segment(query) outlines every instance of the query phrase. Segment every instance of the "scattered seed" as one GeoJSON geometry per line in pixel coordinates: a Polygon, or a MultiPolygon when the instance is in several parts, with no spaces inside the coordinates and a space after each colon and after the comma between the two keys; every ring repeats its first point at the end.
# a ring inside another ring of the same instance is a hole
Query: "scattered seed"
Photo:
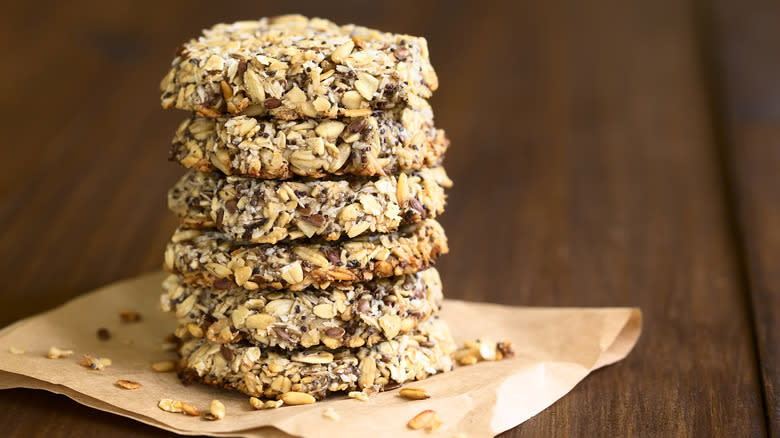
{"type": "Polygon", "coordinates": [[[260,410],[263,409],[263,401],[255,397],[250,397],[249,401],[251,406],[256,410],[260,410]]]}
{"type": "Polygon", "coordinates": [[[280,407],[284,404],[283,400],[268,400],[264,401],[258,398],[254,397],[250,397],[249,401],[251,406],[256,410],[274,409],[280,407]]]}
{"type": "Polygon", "coordinates": [[[425,389],[417,387],[405,387],[400,390],[399,395],[402,397],[413,400],[420,400],[430,398],[425,389]]]}
{"type": "Polygon", "coordinates": [[[24,348],[19,348],[12,346],[9,347],[9,352],[12,354],[19,355],[23,355],[25,352],[24,348]]]}
{"type": "Polygon", "coordinates": [[[347,394],[351,398],[357,399],[361,401],[366,402],[368,401],[368,396],[365,392],[359,391],[352,391],[347,394]]]}
{"type": "Polygon", "coordinates": [[[81,365],[88,368],[99,371],[99,370],[103,370],[106,366],[110,366],[112,363],[111,359],[107,358],[94,357],[85,353],[82,358],[81,365]]]}
{"type": "Polygon", "coordinates": [[[504,340],[505,341],[501,341],[497,344],[497,348],[500,353],[506,358],[510,358],[514,357],[515,353],[512,346],[510,341],[504,340]]]}
{"type": "Polygon", "coordinates": [[[133,311],[125,310],[121,310],[119,313],[120,321],[124,323],[132,323],[139,322],[142,318],[141,314],[137,312],[133,311]]]}
{"type": "Polygon", "coordinates": [[[475,364],[478,360],[476,355],[472,354],[467,354],[462,356],[458,359],[458,363],[461,365],[470,365],[475,364]]]}
{"type": "Polygon", "coordinates": [[[273,409],[281,407],[284,403],[284,401],[282,400],[268,400],[264,402],[263,409],[273,409]]]}
{"type": "Polygon", "coordinates": [[[336,422],[340,421],[340,416],[331,406],[324,411],[322,415],[326,418],[336,422]]]}
{"type": "Polygon", "coordinates": [[[159,408],[165,411],[175,413],[183,413],[190,416],[200,416],[199,410],[192,405],[186,402],[178,400],[166,399],[161,399],[158,404],[159,408]]]}
{"type": "Polygon", "coordinates": [[[124,389],[131,390],[137,389],[141,387],[141,384],[137,382],[128,380],[118,380],[115,384],[120,387],[124,389]]]}
{"type": "Polygon", "coordinates": [[[200,416],[200,412],[197,408],[190,404],[186,402],[181,402],[182,411],[187,415],[192,416],[200,416]]]}
{"type": "Polygon", "coordinates": [[[273,109],[279,107],[282,103],[280,99],[274,98],[269,98],[264,101],[264,106],[268,109],[273,109]]]}
{"type": "Polygon", "coordinates": [[[510,342],[505,340],[499,342],[495,342],[487,338],[479,338],[475,340],[464,340],[464,346],[453,352],[453,358],[461,365],[471,365],[481,361],[495,361],[513,357],[515,353],[510,342]]]}
{"type": "Polygon", "coordinates": [[[158,407],[163,410],[168,412],[177,413],[182,413],[181,402],[182,401],[178,401],[170,399],[161,399],[158,403],[158,407]]]}
{"type": "Polygon", "coordinates": [[[46,355],[47,358],[52,359],[59,359],[57,358],[67,357],[73,354],[73,350],[63,350],[56,347],[52,346],[46,355]]]}
{"type": "Polygon", "coordinates": [[[220,420],[224,418],[226,412],[224,404],[218,400],[212,400],[209,409],[209,413],[205,415],[206,419],[211,421],[220,420]]]}
{"type": "Polygon", "coordinates": [[[176,365],[174,361],[160,361],[162,362],[157,362],[153,364],[152,363],[152,367],[155,371],[160,372],[170,372],[175,370],[176,365]]]}
{"type": "Polygon", "coordinates": [[[289,391],[282,394],[280,399],[287,405],[295,405],[312,404],[316,402],[315,398],[309,394],[300,392],[293,391],[289,391]]]}
{"type": "Polygon", "coordinates": [[[413,418],[408,422],[407,426],[411,429],[415,430],[426,429],[426,431],[431,432],[435,430],[441,426],[442,422],[438,417],[436,411],[428,409],[430,410],[425,410],[419,413],[413,418]]]}
{"type": "Polygon", "coordinates": [[[111,335],[108,329],[104,328],[99,328],[97,331],[97,335],[98,339],[102,341],[106,341],[110,339],[111,335]]]}

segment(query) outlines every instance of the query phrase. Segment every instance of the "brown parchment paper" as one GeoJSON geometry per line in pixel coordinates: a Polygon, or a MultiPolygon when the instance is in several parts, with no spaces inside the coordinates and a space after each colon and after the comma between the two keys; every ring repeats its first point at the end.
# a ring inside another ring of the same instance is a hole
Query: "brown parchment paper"
{"type": "Polygon", "coordinates": [[[84,405],[134,419],[167,430],[186,435],[265,437],[306,436],[377,437],[429,436],[406,428],[407,421],[424,409],[435,409],[444,423],[432,436],[452,436],[460,432],[469,437],[491,436],[518,425],[561,398],[593,370],[625,358],[636,342],[641,330],[641,312],[634,308],[529,308],[446,300],[442,312],[459,344],[466,338],[487,337],[512,340],[516,358],[467,366],[412,384],[426,389],[432,398],[413,402],[399,397],[396,390],[374,395],[366,403],[340,396],[310,405],[254,412],[244,395],[202,385],[182,386],[174,373],[157,373],[149,366],[156,361],[176,359],[175,353],[162,351],[162,339],[175,328],[174,316],[159,311],[160,284],[166,274],[154,273],[106,286],[77,298],[56,309],[12,324],[0,331],[0,389],[20,387],[42,389],[67,396],[84,405]],[[225,420],[212,422],[160,410],[156,405],[161,398],[184,399],[206,413],[211,399],[220,399],[228,411],[225,420]],[[113,364],[100,372],[79,365],[84,353],[111,358],[113,364]],[[118,310],[132,310],[142,313],[142,322],[128,324],[119,322],[118,310]],[[44,358],[51,345],[76,351],[73,356],[59,359],[44,358]],[[131,392],[113,385],[119,378],[141,382],[142,387],[131,392]],[[98,340],[96,330],[107,327],[113,336],[107,341],[98,340]],[[325,418],[321,412],[332,407],[341,418],[338,422],[325,418]],[[24,355],[11,354],[10,346],[25,349],[24,355]]]}

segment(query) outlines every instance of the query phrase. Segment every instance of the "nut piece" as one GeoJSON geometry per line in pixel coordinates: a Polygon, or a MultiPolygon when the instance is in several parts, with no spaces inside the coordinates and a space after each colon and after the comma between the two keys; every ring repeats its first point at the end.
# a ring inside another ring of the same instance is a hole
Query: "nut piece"
{"type": "Polygon", "coordinates": [[[161,399],[158,403],[158,407],[163,410],[168,412],[177,413],[182,413],[181,402],[182,401],[178,401],[170,399],[161,399]]]}
{"type": "Polygon", "coordinates": [[[119,313],[120,321],[124,323],[132,323],[139,322],[142,318],[140,313],[134,311],[124,310],[120,310],[119,313]]]}
{"type": "Polygon", "coordinates": [[[226,413],[224,404],[218,400],[212,400],[209,409],[209,413],[205,415],[206,419],[211,421],[220,420],[224,418],[226,413]]]}
{"type": "Polygon", "coordinates": [[[461,365],[471,365],[481,361],[495,361],[514,356],[514,351],[510,342],[505,340],[497,343],[486,338],[480,338],[475,341],[469,340],[464,341],[464,347],[460,348],[453,353],[453,358],[461,365]]]}
{"type": "Polygon", "coordinates": [[[24,352],[25,352],[23,348],[18,348],[13,346],[9,346],[9,351],[11,354],[20,355],[24,354],[24,352]]]}
{"type": "Polygon", "coordinates": [[[426,431],[431,432],[435,430],[440,427],[442,423],[434,410],[424,410],[418,414],[408,422],[407,426],[411,429],[415,430],[426,429],[426,431]]]}
{"type": "Polygon", "coordinates": [[[117,380],[116,385],[123,389],[130,390],[139,389],[142,385],[139,383],[134,381],[126,380],[117,380]]]}
{"type": "Polygon", "coordinates": [[[162,362],[157,362],[153,364],[152,363],[152,367],[155,371],[160,372],[170,372],[175,370],[176,365],[174,361],[160,361],[162,362]]]}
{"type": "Polygon", "coordinates": [[[88,368],[99,371],[112,364],[111,359],[107,358],[94,357],[90,355],[84,354],[82,358],[82,362],[81,365],[88,368]]]}
{"type": "Polygon", "coordinates": [[[268,400],[264,401],[259,399],[255,397],[250,397],[250,405],[256,410],[274,409],[280,407],[285,403],[281,400],[268,400]]]}
{"type": "Polygon", "coordinates": [[[161,399],[158,404],[159,408],[165,411],[175,413],[183,413],[190,416],[200,416],[199,410],[192,405],[186,402],[178,400],[166,399],[161,399]]]}
{"type": "Polygon", "coordinates": [[[366,392],[360,391],[352,391],[348,393],[348,397],[356,399],[365,402],[369,401],[368,400],[368,395],[366,392]]]}
{"type": "Polygon", "coordinates": [[[476,363],[477,363],[478,359],[476,355],[472,354],[471,352],[467,352],[466,354],[456,356],[456,359],[460,365],[472,365],[476,363]]]}
{"type": "Polygon", "coordinates": [[[184,414],[191,416],[200,416],[200,412],[197,408],[190,404],[182,401],[181,403],[181,407],[184,414]]]}
{"type": "Polygon", "coordinates": [[[420,400],[430,398],[425,389],[417,387],[405,387],[400,390],[399,395],[402,397],[412,400],[420,400]]]}
{"type": "Polygon", "coordinates": [[[379,320],[379,324],[383,331],[387,339],[391,339],[395,338],[398,334],[400,330],[401,326],[401,320],[397,315],[393,314],[388,314],[383,316],[379,320]]]}
{"type": "Polygon", "coordinates": [[[340,421],[340,416],[331,406],[324,411],[322,415],[326,418],[336,422],[340,421]]]}
{"type": "Polygon", "coordinates": [[[264,408],[264,406],[263,401],[255,397],[250,397],[249,401],[251,406],[256,410],[260,410],[264,408]]]}
{"type": "Polygon", "coordinates": [[[312,395],[305,393],[293,391],[289,391],[282,394],[281,399],[285,404],[290,405],[295,405],[312,404],[316,402],[316,399],[312,395]]]}
{"type": "Polygon", "coordinates": [[[52,359],[56,359],[64,357],[67,357],[73,354],[73,350],[63,350],[56,347],[52,346],[46,355],[47,358],[52,359]]]}

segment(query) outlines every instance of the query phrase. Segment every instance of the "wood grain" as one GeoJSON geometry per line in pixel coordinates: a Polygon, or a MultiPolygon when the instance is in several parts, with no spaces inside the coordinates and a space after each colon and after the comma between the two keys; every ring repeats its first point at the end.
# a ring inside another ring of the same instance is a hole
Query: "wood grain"
{"type": "MultiPolygon", "coordinates": [[[[640,306],[645,314],[645,333],[633,353],[624,361],[593,374],[563,399],[505,436],[765,436],[766,430],[750,309],[740,280],[739,247],[729,230],[730,213],[711,108],[692,5],[681,1],[630,2],[602,0],[560,7],[548,2],[497,2],[486,8],[463,2],[300,2],[294,7],[305,14],[427,36],[442,86],[433,99],[438,125],[446,129],[454,145],[445,164],[455,183],[443,221],[453,249],[440,263],[447,296],[512,304],[555,306],[640,306]]],[[[0,325],[45,310],[104,283],[160,267],[161,251],[176,221],[165,209],[165,192],[183,170],[165,160],[170,136],[184,113],[159,110],[157,85],[179,43],[214,22],[290,12],[282,3],[159,2],[106,3],[81,2],[13,5],[0,19],[1,46],[16,62],[0,71],[1,92],[7,168],[0,175],[0,275],[7,279],[0,295],[0,325]]],[[[82,407],[60,396],[24,390],[0,391],[0,421],[14,437],[170,435],[143,425],[82,407]]],[[[753,207],[749,216],[773,225],[771,214],[753,207]]],[[[764,163],[768,179],[778,166],[764,163]]]]}
{"type": "Polygon", "coordinates": [[[757,0],[739,3],[723,1],[716,2],[703,12],[710,23],[708,36],[711,62],[722,111],[719,118],[727,168],[732,183],[732,196],[741,247],[744,257],[749,290],[748,301],[751,305],[759,358],[768,428],[771,436],[780,436],[780,321],[777,316],[780,309],[780,267],[777,262],[780,258],[780,187],[777,182],[780,171],[780,87],[776,84],[780,73],[780,58],[768,54],[780,54],[780,29],[777,25],[777,19],[780,15],[780,3],[757,0]]]}

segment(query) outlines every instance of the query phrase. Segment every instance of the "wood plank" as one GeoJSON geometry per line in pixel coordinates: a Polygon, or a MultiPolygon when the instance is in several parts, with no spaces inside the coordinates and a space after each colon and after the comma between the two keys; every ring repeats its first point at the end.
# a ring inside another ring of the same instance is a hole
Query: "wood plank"
{"type": "MultiPolygon", "coordinates": [[[[448,295],[532,305],[638,305],[645,313],[645,335],[627,361],[592,375],[566,397],[506,436],[761,436],[765,434],[748,319],[728,234],[719,173],[692,25],[692,13],[686,2],[614,2],[556,8],[550,4],[522,13],[472,17],[481,38],[464,47],[453,41],[464,59],[490,60],[492,56],[505,56],[485,69],[502,79],[487,90],[464,86],[457,95],[443,91],[436,97],[437,121],[443,126],[456,128],[448,168],[456,182],[445,224],[453,242],[452,255],[441,262],[448,295]],[[488,114],[454,115],[448,108],[470,108],[476,103],[485,103],[488,114]]],[[[464,84],[477,84],[485,75],[465,64],[443,74],[443,85],[450,77],[464,84]]]]}
{"type": "Polygon", "coordinates": [[[780,174],[780,88],[777,84],[780,77],[780,28],[777,21],[780,16],[780,3],[773,1],[754,0],[739,2],[721,0],[708,5],[703,11],[707,24],[712,72],[716,72],[716,85],[720,90],[718,97],[723,110],[718,116],[724,145],[724,160],[730,173],[732,196],[737,214],[736,221],[746,269],[758,348],[766,415],[771,436],[780,436],[780,299],[780,186],[777,181],[780,174]]]}
{"type": "MultiPolygon", "coordinates": [[[[626,361],[594,374],[563,399],[506,436],[723,435],[762,436],[764,432],[756,362],[735,257],[730,245],[717,162],[688,3],[671,0],[637,3],[606,0],[562,8],[540,2],[500,2],[479,9],[466,2],[424,2],[408,0],[391,4],[301,1],[297,6],[304,13],[428,36],[442,87],[433,100],[439,126],[446,128],[454,143],[446,164],[456,183],[444,221],[452,242],[452,253],[439,263],[449,297],[528,305],[639,305],[645,313],[645,335],[626,361]]],[[[67,73],[54,95],[61,101],[79,103],[64,117],[43,125],[10,113],[8,121],[26,127],[7,138],[16,162],[0,179],[0,254],[11,254],[0,267],[0,277],[10,279],[0,293],[0,324],[44,310],[98,285],[158,267],[164,245],[175,223],[164,207],[164,193],[182,170],[164,161],[167,143],[183,113],[159,111],[155,87],[178,43],[213,22],[288,12],[288,4],[257,1],[225,8],[223,3],[158,2],[117,4],[78,1],[41,16],[38,28],[59,36],[58,56],[44,62],[21,50],[25,63],[67,73]],[[52,152],[39,163],[30,148],[52,152]]],[[[0,424],[11,424],[10,437],[173,435],[77,405],[60,396],[16,389],[0,392],[0,424]]],[[[2,101],[23,104],[45,96],[26,96],[45,76],[0,71],[0,82],[12,77],[17,88],[2,91],[2,101]]],[[[14,15],[0,18],[10,41],[21,40],[26,27],[9,23],[14,15]]],[[[47,38],[35,37],[29,47],[45,47],[47,38]]]]}

